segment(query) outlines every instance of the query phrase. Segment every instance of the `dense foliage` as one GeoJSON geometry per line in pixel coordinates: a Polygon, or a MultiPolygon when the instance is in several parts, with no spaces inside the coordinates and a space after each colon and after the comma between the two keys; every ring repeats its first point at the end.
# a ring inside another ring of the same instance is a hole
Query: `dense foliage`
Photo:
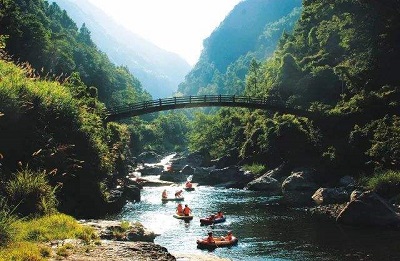
{"type": "Polygon", "coordinates": [[[66,12],[60,9],[58,5],[54,3],[50,4],[43,0],[0,0],[0,35],[7,36],[6,43],[6,51],[16,60],[30,63],[38,74],[52,78],[56,77],[63,79],[75,72],[78,73],[85,85],[97,88],[99,98],[108,105],[113,105],[128,101],[133,102],[150,96],[142,90],[140,82],[130,74],[127,68],[123,66],[115,66],[104,53],[100,52],[92,40],[90,32],[84,23],[79,29],[66,12]]]}
{"type": "MultiPolygon", "coordinates": [[[[400,77],[397,72],[400,67],[400,50],[398,46],[400,39],[400,3],[396,1],[364,1],[342,0],[332,1],[320,0],[318,1],[303,1],[303,10],[292,34],[284,33],[273,56],[269,59],[260,63],[256,61],[250,63],[246,81],[246,93],[256,96],[268,97],[288,106],[322,112],[321,117],[311,120],[293,117],[273,115],[264,112],[242,113],[239,121],[234,117],[227,115],[223,118],[217,115],[201,128],[196,128],[198,140],[205,135],[213,139],[203,146],[213,149],[212,144],[217,143],[222,139],[217,134],[224,131],[224,126],[220,126],[219,121],[230,121],[239,129],[244,127],[244,131],[236,136],[235,141],[220,147],[223,151],[214,152],[220,154],[227,153],[227,148],[239,147],[243,158],[250,157],[253,161],[263,163],[269,167],[273,167],[283,162],[288,162],[296,166],[312,166],[331,177],[347,174],[354,175],[370,175],[374,170],[399,169],[400,129],[398,116],[400,95],[399,91],[400,77]]],[[[198,115],[197,126],[203,120],[198,115]]]]}
{"type": "Polygon", "coordinates": [[[179,85],[178,91],[186,95],[205,94],[243,94],[245,87],[245,77],[250,64],[254,60],[263,60],[271,56],[283,32],[287,31],[291,31],[300,14],[301,0],[267,0],[248,0],[239,3],[225,19],[221,24],[204,42],[204,48],[198,62],[189,74],[185,77],[185,81],[179,85]]]}
{"type": "Polygon", "coordinates": [[[112,185],[113,178],[110,174],[116,172],[121,157],[126,151],[125,147],[129,140],[129,134],[126,127],[111,123],[104,127],[102,119],[104,106],[91,96],[91,89],[86,87],[77,77],[72,77],[66,82],[62,84],[32,77],[32,73],[28,65],[21,69],[6,60],[0,60],[0,127],[1,133],[0,146],[1,160],[0,195],[8,199],[8,203],[17,206],[16,213],[23,216],[31,214],[43,214],[50,213],[57,203],[53,193],[56,193],[59,203],[59,209],[77,215],[95,215],[107,210],[107,188],[112,185]]]}

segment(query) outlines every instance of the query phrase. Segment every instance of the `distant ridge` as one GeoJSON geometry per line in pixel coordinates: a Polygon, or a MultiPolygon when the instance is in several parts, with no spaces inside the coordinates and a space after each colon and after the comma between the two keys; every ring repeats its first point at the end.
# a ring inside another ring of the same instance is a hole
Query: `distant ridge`
{"type": "Polygon", "coordinates": [[[191,67],[185,60],[178,55],[164,50],[137,35],[120,25],[100,9],[96,7],[86,0],[49,0],[49,2],[56,2],[61,8],[66,10],[71,18],[76,22],[79,27],[84,23],[91,32],[91,37],[101,51],[105,52],[109,56],[110,60],[119,65],[125,65],[140,81],[145,89],[155,98],[171,96],[177,90],[178,84],[184,80],[184,76],[190,71],[191,67]]]}

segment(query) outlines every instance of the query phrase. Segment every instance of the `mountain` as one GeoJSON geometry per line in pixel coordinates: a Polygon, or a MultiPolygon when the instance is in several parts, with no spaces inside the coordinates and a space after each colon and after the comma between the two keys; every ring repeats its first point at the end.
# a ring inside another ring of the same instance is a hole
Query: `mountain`
{"type": "Polygon", "coordinates": [[[243,93],[245,84],[245,76],[253,59],[261,61],[271,56],[276,47],[279,40],[284,32],[290,32],[293,28],[301,13],[302,0],[247,0],[239,3],[235,7],[223,21],[204,42],[204,48],[198,62],[189,74],[185,77],[185,81],[179,85],[178,91],[185,94],[238,94],[243,93]]]}
{"type": "Polygon", "coordinates": [[[86,0],[51,0],[67,11],[69,16],[79,25],[85,24],[90,31],[92,39],[101,50],[107,54],[114,63],[126,66],[140,81],[144,89],[148,91],[154,98],[170,96],[177,90],[178,84],[184,80],[184,76],[190,71],[191,67],[185,60],[174,53],[166,51],[149,42],[125,28],[119,24],[101,10],[86,0]]]}

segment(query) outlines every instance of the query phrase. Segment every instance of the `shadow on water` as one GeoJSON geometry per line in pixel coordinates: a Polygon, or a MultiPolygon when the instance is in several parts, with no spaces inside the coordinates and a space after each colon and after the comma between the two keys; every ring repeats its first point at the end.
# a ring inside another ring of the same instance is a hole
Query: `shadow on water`
{"type": "Polygon", "coordinates": [[[237,246],[226,248],[218,248],[212,251],[217,256],[229,258],[233,260],[342,260],[346,261],[355,260],[400,260],[400,232],[387,229],[371,229],[340,226],[334,222],[317,218],[305,212],[288,208],[273,204],[275,198],[265,196],[261,193],[242,190],[207,187],[200,186],[194,192],[185,192],[185,202],[193,211],[194,219],[190,221],[179,220],[172,217],[178,203],[174,202],[161,203],[160,197],[162,190],[166,188],[172,193],[175,188],[169,187],[145,188],[142,192],[142,202],[134,204],[128,203],[118,218],[140,222],[160,235],[154,242],[166,247],[170,252],[181,252],[198,254],[206,250],[197,249],[196,240],[205,237],[210,230],[217,236],[225,235],[228,230],[232,230],[239,239],[237,246]],[[227,218],[226,222],[208,226],[200,226],[200,219],[218,211],[222,210],[227,218]]]}

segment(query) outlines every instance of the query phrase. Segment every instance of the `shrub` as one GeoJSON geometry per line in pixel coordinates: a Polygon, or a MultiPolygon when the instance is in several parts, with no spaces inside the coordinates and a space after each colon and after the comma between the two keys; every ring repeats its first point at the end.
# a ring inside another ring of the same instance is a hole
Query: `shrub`
{"type": "Polygon", "coordinates": [[[11,201],[16,203],[16,213],[22,216],[36,215],[40,216],[46,214],[50,214],[55,211],[57,203],[55,195],[55,188],[49,185],[46,176],[46,172],[35,172],[26,168],[16,174],[8,183],[6,187],[7,189],[8,195],[11,201]]]}
{"type": "Polygon", "coordinates": [[[367,188],[374,191],[383,197],[389,199],[398,196],[400,193],[400,172],[398,171],[387,170],[383,172],[378,173],[371,177],[363,178],[362,182],[367,188]]]}

